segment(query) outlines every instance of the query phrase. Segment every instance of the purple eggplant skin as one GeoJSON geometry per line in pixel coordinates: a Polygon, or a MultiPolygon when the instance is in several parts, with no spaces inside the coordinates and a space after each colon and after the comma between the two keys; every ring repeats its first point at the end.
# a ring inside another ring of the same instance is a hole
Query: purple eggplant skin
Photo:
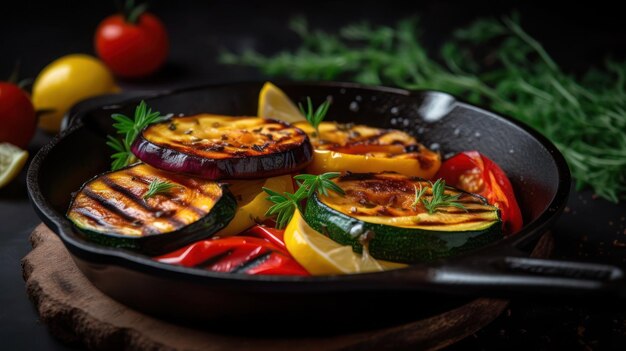
{"type": "MultiPolygon", "coordinates": [[[[144,133],[150,126],[140,133],[132,145],[131,150],[135,156],[143,162],[157,168],[168,171],[186,174],[211,180],[226,179],[249,179],[271,177],[296,172],[306,167],[313,158],[313,148],[307,135],[301,130],[281,121],[269,120],[273,123],[278,123],[286,127],[295,129],[303,141],[296,146],[289,148],[278,148],[266,154],[257,155],[241,154],[234,154],[227,158],[210,158],[204,157],[153,142],[147,139],[144,133]]],[[[160,123],[170,123],[176,119],[175,117],[160,123]]]]}

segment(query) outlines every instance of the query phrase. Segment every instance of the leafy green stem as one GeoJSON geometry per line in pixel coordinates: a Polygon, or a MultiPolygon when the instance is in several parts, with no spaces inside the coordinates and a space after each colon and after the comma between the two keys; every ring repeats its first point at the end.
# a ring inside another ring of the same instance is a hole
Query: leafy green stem
{"type": "Polygon", "coordinates": [[[461,194],[451,195],[445,193],[445,181],[442,179],[438,179],[434,184],[430,183],[432,191],[432,195],[430,199],[425,198],[421,200],[425,208],[428,210],[429,214],[433,214],[437,211],[439,207],[455,207],[467,211],[466,207],[462,204],[456,201],[460,198],[461,194]]]}
{"type": "Polygon", "coordinates": [[[328,196],[330,191],[334,192],[340,195],[344,195],[344,191],[335,183],[330,180],[341,175],[337,172],[328,172],[320,175],[302,174],[294,176],[299,185],[298,190],[294,193],[285,192],[281,194],[271,189],[263,187],[263,190],[269,195],[268,200],[274,203],[268,210],[265,216],[276,216],[276,228],[284,228],[290,221],[296,209],[302,210],[301,203],[315,194],[318,193],[328,196]]]}
{"type": "Polygon", "coordinates": [[[305,117],[309,124],[314,127],[319,134],[319,125],[324,119],[328,111],[331,104],[331,100],[326,100],[315,109],[313,107],[312,101],[310,97],[307,97],[307,110],[299,103],[298,105],[301,112],[305,117]]]}
{"type": "Polygon", "coordinates": [[[175,184],[165,181],[154,179],[149,185],[148,189],[142,198],[147,199],[156,195],[166,193],[172,189],[179,186],[175,184]]]}
{"type": "Polygon", "coordinates": [[[121,140],[110,135],[106,136],[108,140],[106,144],[116,151],[111,157],[113,160],[111,167],[112,170],[117,170],[135,162],[136,158],[131,150],[132,144],[143,129],[152,124],[164,120],[166,117],[160,115],[158,111],[153,112],[147,105],[145,101],[141,101],[139,105],[136,107],[133,119],[121,114],[114,114],[110,117],[116,122],[112,126],[116,129],[116,133],[122,135],[121,140]]]}

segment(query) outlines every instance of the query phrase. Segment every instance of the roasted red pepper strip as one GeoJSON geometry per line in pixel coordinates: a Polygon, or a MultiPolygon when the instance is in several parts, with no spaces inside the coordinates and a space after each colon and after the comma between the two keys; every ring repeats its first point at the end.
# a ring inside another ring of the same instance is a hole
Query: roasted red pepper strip
{"type": "Polygon", "coordinates": [[[258,238],[241,236],[235,236],[226,238],[212,239],[200,241],[165,255],[156,257],[157,261],[189,267],[195,267],[218,272],[270,275],[297,275],[304,276],[310,274],[288,254],[286,250],[275,245],[266,240],[258,238]]]}
{"type": "Polygon", "coordinates": [[[245,236],[261,238],[266,240],[280,248],[283,252],[288,254],[284,241],[284,230],[278,229],[271,227],[263,225],[256,225],[251,227],[239,235],[245,236]]]}
{"type": "Polygon", "coordinates": [[[443,178],[447,184],[472,193],[478,194],[486,198],[489,203],[496,206],[500,209],[503,225],[503,230],[505,234],[511,234],[517,232],[522,228],[523,222],[521,212],[515,197],[512,185],[503,170],[493,161],[476,151],[464,151],[443,162],[435,178],[443,178]]]}

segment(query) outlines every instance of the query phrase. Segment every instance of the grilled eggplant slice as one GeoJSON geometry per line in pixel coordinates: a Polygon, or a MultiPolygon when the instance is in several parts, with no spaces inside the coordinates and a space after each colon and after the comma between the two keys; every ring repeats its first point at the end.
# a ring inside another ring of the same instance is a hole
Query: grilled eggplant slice
{"type": "Polygon", "coordinates": [[[306,222],[314,229],[327,235],[338,243],[352,245],[354,252],[362,252],[364,243],[368,245],[369,253],[375,258],[397,262],[412,263],[450,256],[485,245],[502,237],[500,216],[497,208],[488,204],[484,198],[450,187],[445,187],[445,195],[461,195],[456,202],[460,203],[465,209],[449,206],[437,208],[433,214],[429,213],[421,202],[415,205],[416,189],[426,189],[421,199],[432,199],[431,183],[422,179],[391,173],[373,174],[347,174],[333,180],[345,191],[345,197],[331,192],[327,196],[317,194],[308,200],[305,215],[306,222]]]}
{"type": "Polygon", "coordinates": [[[237,117],[203,114],[186,117],[175,117],[163,122],[151,125],[142,131],[132,146],[133,153],[143,162],[164,170],[184,173],[210,179],[237,179],[269,177],[293,172],[304,168],[312,158],[312,148],[308,136],[302,131],[284,122],[255,117],[237,117]]]}
{"type": "Polygon", "coordinates": [[[193,241],[208,238],[228,224],[234,216],[236,209],[236,201],[227,189],[214,181],[177,175],[162,171],[145,164],[135,164],[120,170],[102,174],[86,182],[75,195],[70,205],[67,216],[88,239],[104,245],[129,249],[152,255],[170,252],[193,241]],[[168,182],[174,186],[166,191],[144,199],[151,183],[155,181],[168,182]]]}
{"type": "Polygon", "coordinates": [[[308,171],[312,173],[322,173],[331,171],[363,173],[392,171],[411,176],[415,176],[430,179],[435,175],[441,164],[441,158],[439,154],[428,149],[418,142],[415,138],[400,130],[376,128],[364,125],[350,124],[343,124],[335,122],[323,122],[319,125],[318,132],[306,123],[300,123],[294,124],[308,134],[315,149],[313,162],[309,165],[308,171]]]}

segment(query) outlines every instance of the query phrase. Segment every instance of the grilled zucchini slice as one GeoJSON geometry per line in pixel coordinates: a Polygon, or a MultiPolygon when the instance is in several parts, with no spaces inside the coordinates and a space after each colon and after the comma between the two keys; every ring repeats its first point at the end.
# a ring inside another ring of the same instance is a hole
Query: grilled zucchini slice
{"type": "Polygon", "coordinates": [[[194,241],[210,237],[230,222],[236,212],[236,201],[225,187],[213,181],[172,174],[154,168],[145,164],[135,164],[117,171],[104,173],[86,182],[73,198],[66,216],[91,240],[109,246],[129,249],[152,255],[169,252],[194,241]],[[169,182],[173,187],[166,191],[144,199],[150,184],[155,181],[169,182]]]}
{"type": "Polygon", "coordinates": [[[344,196],[331,192],[326,196],[317,194],[308,200],[305,215],[306,221],[312,228],[328,236],[340,244],[351,245],[355,252],[362,252],[364,242],[368,245],[369,253],[376,258],[395,262],[412,263],[450,256],[485,245],[502,237],[501,222],[498,209],[488,204],[484,198],[447,186],[444,193],[451,195],[460,194],[458,201],[466,210],[454,207],[440,207],[431,215],[421,202],[414,207],[415,189],[426,188],[422,198],[428,200],[432,198],[431,183],[422,179],[392,173],[370,174],[346,174],[334,180],[345,192],[344,196]]]}

